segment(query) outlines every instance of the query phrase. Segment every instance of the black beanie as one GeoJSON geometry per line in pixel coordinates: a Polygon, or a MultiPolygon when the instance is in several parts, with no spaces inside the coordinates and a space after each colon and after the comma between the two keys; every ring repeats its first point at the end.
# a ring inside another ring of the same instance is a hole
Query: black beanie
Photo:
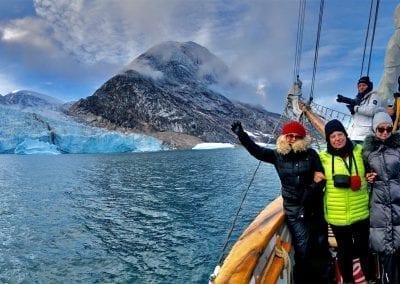
{"type": "Polygon", "coordinates": [[[361,77],[358,81],[357,85],[361,83],[366,83],[364,84],[368,85],[368,92],[372,91],[373,87],[373,83],[370,80],[369,76],[365,76],[361,77]]]}
{"type": "Polygon", "coordinates": [[[343,125],[339,120],[335,119],[334,119],[330,121],[325,125],[325,133],[327,144],[327,152],[333,155],[344,157],[350,155],[351,155],[352,152],[354,147],[352,142],[351,141],[348,137],[347,133],[343,125]],[[344,133],[346,137],[346,143],[344,147],[340,149],[337,149],[333,148],[330,142],[329,137],[334,131],[339,131],[344,133]]]}
{"type": "Polygon", "coordinates": [[[329,142],[329,137],[333,132],[338,131],[345,133],[346,137],[348,136],[346,131],[343,125],[339,120],[335,119],[334,119],[330,121],[325,125],[325,137],[327,142],[329,142]]]}

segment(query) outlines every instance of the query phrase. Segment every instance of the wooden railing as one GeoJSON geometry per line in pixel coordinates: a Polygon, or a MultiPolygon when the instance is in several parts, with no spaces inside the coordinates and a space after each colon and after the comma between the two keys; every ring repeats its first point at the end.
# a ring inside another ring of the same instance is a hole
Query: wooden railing
{"type": "Polygon", "coordinates": [[[267,206],[246,229],[232,248],[230,252],[224,261],[216,277],[212,282],[216,284],[221,283],[249,283],[252,276],[257,283],[275,283],[284,270],[284,260],[279,256],[274,253],[278,239],[278,245],[287,252],[291,250],[290,241],[290,236],[287,231],[284,237],[277,237],[282,231],[285,226],[285,217],[282,207],[282,198],[278,197],[267,206]],[[272,248],[270,252],[265,253],[267,247],[272,248]],[[265,267],[258,267],[261,261],[265,267]],[[268,268],[265,266],[272,261],[268,268]],[[270,261],[270,257],[274,258],[270,261]]]}

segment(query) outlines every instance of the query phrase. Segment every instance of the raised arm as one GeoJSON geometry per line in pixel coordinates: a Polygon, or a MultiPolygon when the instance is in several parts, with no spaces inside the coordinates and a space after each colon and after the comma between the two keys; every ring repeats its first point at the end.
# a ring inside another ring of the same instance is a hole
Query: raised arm
{"type": "Polygon", "coordinates": [[[275,164],[276,162],[276,157],[274,152],[275,151],[266,147],[262,147],[256,144],[243,129],[241,122],[237,121],[239,122],[234,122],[231,127],[232,131],[237,135],[239,140],[241,143],[247,150],[250,154],[259,160],[270,163],[275,164]]]}

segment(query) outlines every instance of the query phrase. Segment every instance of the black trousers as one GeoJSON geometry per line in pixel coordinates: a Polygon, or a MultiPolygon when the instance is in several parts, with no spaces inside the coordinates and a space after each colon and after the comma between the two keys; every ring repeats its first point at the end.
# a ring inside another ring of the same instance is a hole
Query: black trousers
{"type": "Polygon", "coordinates": [[[331,227],[336,239],[337,245],[337,255],[339,267],[344,282],[348,282],[353,283],[353,258],[360,258],[360,263],[365,277],[368,281],[370,279],[369,262],[368,258],[369,254],[369,219],[366,219],[347,226],[336,226],[331,224],[331,227]]]}
{"type": "Polygon", "coordinates": [[[294,251],[295,265],[293,269],[293,278],[295,284],[304,283],[329,283],[331,275],[331,256],[329,251],[327,231],[327,224],[322,215],[318,216],[312,216],[301,218],[300,217],[288,216],[286,218],[289,230],[292,236],[292,243],[294,247],[294,251]]]}
{"type": "Polygon", "coordinates": [[[399,253],[395,253],[397,254],[389,254],[391,255],[383,254],[379,254],[379,258],[381,267],[382,274],[381,272],[381,279],[383,280],[380,282],[385,284],[392,283],[400,283],[400,257],[399,253]]]}

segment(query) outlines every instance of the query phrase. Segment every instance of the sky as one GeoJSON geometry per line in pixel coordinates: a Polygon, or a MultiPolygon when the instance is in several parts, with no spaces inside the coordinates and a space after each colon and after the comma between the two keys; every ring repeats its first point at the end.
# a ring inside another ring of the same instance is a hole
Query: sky
{"type": "MultiPolygon", "coordinates": [[[[90,96],[104,83],[140,55],[155,45],[165,41],[193,41],[205,47],[222,60],[242,80],[254,86],[254,92],[243,94],[240,99],[250,103],[260,105],[270,111],[279,113],[283,110],[287,93],[294,79],[294,66],[297,36],[299,1],[293,0],[121,0],[0,0],[0,94],[5,95],[16,90],[29,90],[52,96],[67,102],[90,96]]],[[[366,74],[367,62],[361,71],[371,1],[361,0],[325,0],[318,53],[318,63],[315,75],[314,101],[345,111],[345,107],[335,102],[336,94],[354,97],[356,93],[356,83],[361,74],[366,74]]],[[[303,85],[303,96],[308,99],[310,93],[314,62],[320,0],[307,0],[299,72],[303,85]]],[[[382,75],[385,51],[388,42],[394,31],[394,12],[399,0],[382,0],[380,3],[369,74],[376,87],[382,75]]]]}

